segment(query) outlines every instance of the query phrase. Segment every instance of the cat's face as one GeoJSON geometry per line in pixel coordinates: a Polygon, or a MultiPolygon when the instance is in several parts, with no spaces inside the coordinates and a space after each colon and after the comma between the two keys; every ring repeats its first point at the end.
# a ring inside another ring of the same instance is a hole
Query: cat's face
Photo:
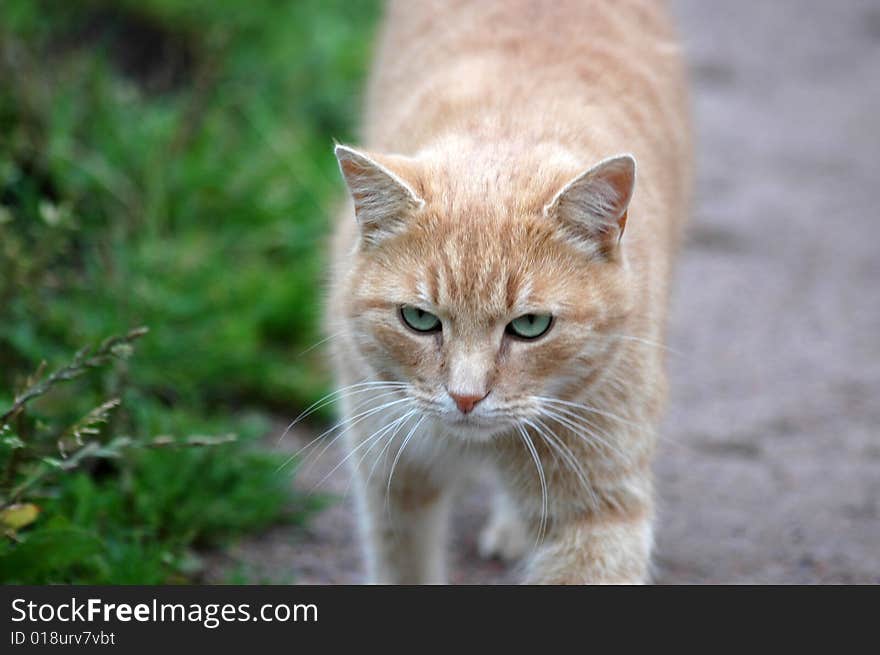
{"type": "Polygon", "coordinates": [[[489,210],[431,189],[423,180],[404,180],[383,166],[377,172],[391,174],[391,184],[376,177],[377,162],[347,149],[339,159],[354,197],[362,232],[349,281],[345,313],[355,347],[379,380],[399,381],[416,409],[448,426],[451,433],[469,438],[487,438],[525,420],[540,420],[541,398],[564,398],[568,389],[588,383],[614,353],[616,328],[631,309],[632,296],[626,267],[618,246],[633,181],[630,160],[613,159],[604,175],[580,178],[564,189],[548,189],[542,202],[518,204],[489,210]],[[571,195],[592,189],[594,205],[573,209],[571,195]],[[611,217],[600,225],[599,210],[611,217]]]}

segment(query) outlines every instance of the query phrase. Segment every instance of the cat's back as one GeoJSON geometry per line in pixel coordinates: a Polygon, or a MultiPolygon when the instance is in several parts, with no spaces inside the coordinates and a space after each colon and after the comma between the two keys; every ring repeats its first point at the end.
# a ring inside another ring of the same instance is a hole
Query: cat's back
{"type": "Polygon", "coordinates": [[[380,146],[407,139],[407,133],[391,134],[394,127],[404,127],[414,109],[422,110],[419,122],[440,130],[445,121],[454,121],[459,110],[486,113],[503,108],[512,113],[553,110],[564,104],[579,105],[586,112],[596,103],[607,110],[612,99],[625,117],[635,122],[649,113],[664,113],[667,123],[679,122],[678,137],[686,137],[684,78],[677,42],[664,1],[656,0],[431,0],[422,2],[392,0],[388,3],[368,100],[366,138],[380,146]],[[638,97],[638,105],[627,102],[638,97]]]}
{"type": "MultiPolygon", "coordinates": [[[[684,68],[665,2],[658,0],[441,0],[425,1],[393,0],[389,1],[367,98],[363,139],[366,146],[380,151],[413,154],[442,138],[467,136],[488,143],[516,141],[523,144],[562,143],[587,164],[616,152],[633,152],[639,162],[640,176],[657,205],[665,208],[672,224],[685,215],[690,186],[690,127],[684,68]]],[[[679,225],[673,224],[671,234],[677,234],[679,225]]]]}

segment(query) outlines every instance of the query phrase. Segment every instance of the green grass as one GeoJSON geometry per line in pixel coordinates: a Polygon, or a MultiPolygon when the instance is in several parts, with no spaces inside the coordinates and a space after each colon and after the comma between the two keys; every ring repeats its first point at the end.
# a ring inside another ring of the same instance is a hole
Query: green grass
{"type": "Polygon", "coordinates": [[[239,433],[239,442],[205,449],[133,451],[122,460],[70,472],[40,491],[41,518],[0,546],[0,579],[33,582],[158,582],[190,575],[192,549],[249,532],[286,518],[288,475],[276,475],[277,458],[261,451],[256,439],[268,429],[266,420],[252,418],[274,410],[288,416],[326,391],[327,373],[320,348],[302,353],[320,339],[319,320],[328,219],[342,191],[331,149],[332,139],[351,139],[378,6],[373,1],[157,0],[89,2],[6,0],[0,10],[0,413],[42,359],[57,367],[81,346],[142,324],[151,327],[133,357],[55,390],[29,408],[30,434],[42,443],[107,398],[118,395],[123,403],[100,434],[106,440],[123,433],[144,440],[159,434],[239,433]]]}
{"type": "Polygon", "coordinates": [[[256,435],[252,432],[244,436],[244,442],[185,452],[169,450],[138,452],[123,461],[71,473],[33,497],[43,511],[38,523],[19,534],[17,542],[8,539],[0,542],[0,581],[30,583],[155,584],[196,579],[203,572],[196,551],[225,544],[230,538],[256,531],[281,521],[301,523],[317,505],[313,500],[290,498],[287,475],[279,475],[277,457],[245,446],[256,435]]]}

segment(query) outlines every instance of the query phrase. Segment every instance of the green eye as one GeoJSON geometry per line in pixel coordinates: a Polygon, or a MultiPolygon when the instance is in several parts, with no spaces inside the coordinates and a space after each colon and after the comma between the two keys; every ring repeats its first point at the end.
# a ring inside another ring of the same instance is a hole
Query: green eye
{"type": "Polygon", "coordinates": [[[507,333],[523,339],[535,339],[545,334],[551,326],[553,317],[549,314],[525,314],[515,319],[508,324],[506,328],[507,333]]]}
{"type": "Polygon", "coordinates": [[[438,317],[417,307],[406,305],[401,308],[401,316],[405,324],[414,330],[420,332],[433,332],[441,329],[441,324],[438,317]]]}

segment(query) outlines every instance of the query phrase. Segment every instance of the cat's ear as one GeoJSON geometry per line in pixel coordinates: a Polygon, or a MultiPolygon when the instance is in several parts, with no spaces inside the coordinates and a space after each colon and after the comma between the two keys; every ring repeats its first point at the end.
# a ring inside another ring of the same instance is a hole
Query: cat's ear
{"type": "Polygon", "coordinates": [[[625,229],[628,207],[634,191],[636,168],[636,161],[631,154],[622,154],[604,160],[566,184],[544,208],[545,215],[561,221],[570,235],[593,251],[608,256],[614,256],[617,252],[619,243],[625,229]]]}
{"type": "Polygon", "coordinates": [[[335,152],[341,171],[354,202],[355,212],[364,239],[374,243],[400,230],[408,215],[422,207],[424,202],[410,185],[384,163],[380,163],[379,158],[393,165],[400,157],[389,156],[377,157],[368,155],[347,146],[336,145],[335,152]]]}

